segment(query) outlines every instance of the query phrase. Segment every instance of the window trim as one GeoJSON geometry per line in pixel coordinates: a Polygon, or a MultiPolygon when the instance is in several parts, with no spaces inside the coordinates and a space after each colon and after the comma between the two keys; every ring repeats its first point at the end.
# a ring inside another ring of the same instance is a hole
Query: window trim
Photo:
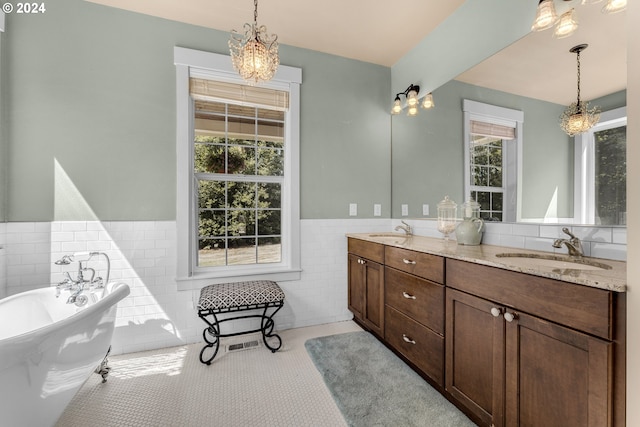
{"type": "Polygon", "coordinates": [[[221,283],[231,280],[247,280],[264,279],[280,281],[289,280],[299,280],[301,268],[300,255],[299,155],[300,129],[300,86],[302,79],[302,69],[280,65],[276,74],[271,81],[263,83],[262,87],[288,91],[290,98],[290,109],[286,112],[285,131],[287,138],[287,146],[284,159],[285,177],[283,188],[282,213],[283,217],[282,224],[282,262],[276,265],[263,264],[230,268],[205,270],[195,267],[195,192],[193,186],[193,122],[194,104],[189,93],[189,78],[194,77],[211,79],[233,83],[246,84],[234,70],[229,56],[179,47],[174,47],[174,63],[176,67],[176,198],[177,254],[176,279],[179,290],[197,289],[208,284],[221,283]]]}
{"type": "Polygon", "coordinates": [[[470,160],[470,139],[471,121],[480,121],[488,123],[511,127],[515,129],[515,144],[503,144],[503,169],[507,172],[503,176],[504,187],[503,200],[503,222],[514,222],[521,219],[517,217],[521,203],[519,187],[521,182],[522,160],[523,128],[524,115],[522,111],[465,99],[463,99],[463,108],[464,122],[463,126],[464,138],[464,192],[465,202],[471,193],[470,160]]]}
{"type": "Polygon", "coordinates": [[[606,111],[601,113],[599,122],[588,131],[581,134],[575,135],[574,140],[575,151],[574,158],[574,223],[579,224],[595,224],[595,132],[622,126],[627,125],[627,111],[626,106],[606,111]]]}

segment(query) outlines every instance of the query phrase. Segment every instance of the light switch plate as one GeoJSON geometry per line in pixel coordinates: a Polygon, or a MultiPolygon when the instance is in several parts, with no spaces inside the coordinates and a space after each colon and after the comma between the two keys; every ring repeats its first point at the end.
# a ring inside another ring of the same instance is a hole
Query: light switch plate
{"type": "Polygon", "coordinates": [[[423,216],[428,216],[429,214],[429,205],[427,204],[423,204],[422,207],[422,212],[423,216]]]}
{"type": "Polygon", "coordinates": [[[401,211],[402,211],[401,215],[404,216],[408,216],[408,204],[402,204],[401,207],[401,211]]]}
{"type": "Polygon", "coordinates": [[[357,204],[355,203],[350,203],[349,206],[349,215],[352,216],[357,216],[357,204]]]}
{"type": "Polygon", "coordinates": [[[374,204],[374,216],[381,216],[381,204],[374,204]]]}

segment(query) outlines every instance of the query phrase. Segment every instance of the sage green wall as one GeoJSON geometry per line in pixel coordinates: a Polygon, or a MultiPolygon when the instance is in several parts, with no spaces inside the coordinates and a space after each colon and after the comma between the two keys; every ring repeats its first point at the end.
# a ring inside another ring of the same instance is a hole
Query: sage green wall
{"type": "MultiPolygon", "coordinates": [[[[565,106],[480,87],[453,80],[433,92],[437,108],[430,110],[421,110],[418,117],[394,116],[392,124],[392,217],[401,218],[401,204],[409,204],[409,217],[422,217],[422,204],[430,204],[430,217],[437,217],[436,204],[447,195],[460,204],[464,199],[464,143],[462,102],[466,99],[518,110],[524,112],[522,155],[522,172],[520,186],[522,197],[520,215],[523,220],[544,218],[549,208],[560,218],[573,217],[574,161],[574,150],[573,139],[567,136],[558,125],[558,119],[565,106]]],[[[591,101],[605,111],[626,105],[626,92],[622,91],[591,101]]]]}
{"type": "Polygon", "coordinates": [[[523,217],[543,217],[546,209],[542,210],[540,206],[547,206],[550,198],[557,189],[561,201],[558,206],[560,216],[572,214],[573,186],[572,167],[568,168],[573,162],[573,144],[557,125],[557,119],[563,108],[558,105],[480,87],[452,80],[433,92],[437,108],[421,111],[418,117],[394,116],[392,130],[393,161],[392,174],[393,218],[401,217],[401,204],[409,204],[409,216],[422,217],[422,203],[430,204],[430,217],[437,217],[436,204],[447,195],[458,203],[464,202],[464,145],[462,105],[464,98],[493,105],[524,111],[523,142],[523,194],[527,195],[523,204],[523,217]]]}
{"type": "MultiPolygon", "coordinates": [[[[147,16],[78,0],[58,0],[47,3],[47,13],[38,15],[7,15],[2,68],[6,116],[1,123],[8,137],[8,221],[85,220],[175,220],[175,69],[173,63],[173,47],[178,46],[227,54],[228,33],[147,16]]],[[[303,218],[340,218],[348,216],[348,202],[357,202],[372,209],[359,209],[359,217],[372,216],[373,203],[383,203],[383,216],[389,217],[390,171],[389,155],[390,119],[387,110],[390,76],[389,68],[282,45],[280,51],[281,63],[303,68],[303,83],[301,89],[301,214],[303,218]]]]}

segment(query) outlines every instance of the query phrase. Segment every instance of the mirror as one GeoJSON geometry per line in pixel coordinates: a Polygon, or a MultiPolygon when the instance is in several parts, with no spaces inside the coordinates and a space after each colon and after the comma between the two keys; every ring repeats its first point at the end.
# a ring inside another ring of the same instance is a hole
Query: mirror
{"type": "MultiPolygon", "coordinates": [[[[392,117],[392,217],[436,217],[436,204],[446,195],[461,204],[464,200],[464,142],[462,100],[466,99],[522,111],[524,116],[522,145],[519,149],[517,193],[517,219],[528,222],[563,222],[574,217],[574,139],[566,135],[558,125],[560,114],[577,97],[577,68],[576,55],[568,51],[576,44],[586,43],[590,46],[581,53],[581,99],[605,111],[626,106],[626,12],[601,14],[602,4],[582,5],[573,3],[580,28],[572,35],[563,39],[553,38],[553,29],[531,33],[432,92],[436,108],[420,111],[418,117],[407,117],[405,113],[392,117]],[[407,205],[409,215],[403,215],[402,205],[407,205]]],[[[564,11],[557,5],[558,15],[564,11]]]]}

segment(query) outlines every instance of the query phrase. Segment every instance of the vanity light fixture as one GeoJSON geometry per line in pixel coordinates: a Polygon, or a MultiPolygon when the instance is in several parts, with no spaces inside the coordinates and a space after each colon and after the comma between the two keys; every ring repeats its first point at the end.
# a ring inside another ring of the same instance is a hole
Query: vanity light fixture
{"type": "Polygon", "coordinates": [[[569,52],[577,54],[577,101],[568,106],[564,111],[560,117],[560,126],[570,137],[585,132],[598,123],[600,116],[600,109],[597,107],[589,108],[588,102],[581,101],[580,96],[580,53],[589,46],[586,44],[581,44],[571,48],[569,52]]]}
{"type": "MultiPolygon", "coordinates": [[[[404,91],[396,94],[391,112],[392,115],[397,115],[401,113],[403,109],[401,95],[404,95],[406,99],[407,113],[408,116],[414,116],[418,114],[418,109],[420,102],[418,96],[420,89],[419,85],[410,84],[408,88],[404,91]]],[[[426,109],[434,107],[434,104],[432,94],[430,93],[425,96],[421,106],[426,109]]]]}
{"type": "Polygon", "coordinates": [[[266,25],[258,26],[257,21],[257,13],[258,1],[254,0],[254,24],[244,23],[244,34],[240,34],[236,30],[232,30],[230,39],[228,43],[233,66],[247,83],[252,86],[264,81],[268,81],[272,79],[278,67],[279,63],[277,34],[268,35],[266,25]]]}
{"type": "MultiPolygon", "coordinates": [[[[557,38],[564,38],[573,34],[578,29],[578,22],[573,8],[563,14],[558,18],[555,8],[554,0],[540,0],[538,4],[535,18],[531,28],[532,31],[541,31],[550,28],[555,24],[554,36],[557,38]]],[[[626,9],[627,0],[607,0],[606,4],[602,9],[602,13],[615,13],[626,9]]],[[[581,5],[598,3],[603,0],[582,0],[581,5]]],[[[571,0],[562,0],[566,2],[571,0]]]]}

